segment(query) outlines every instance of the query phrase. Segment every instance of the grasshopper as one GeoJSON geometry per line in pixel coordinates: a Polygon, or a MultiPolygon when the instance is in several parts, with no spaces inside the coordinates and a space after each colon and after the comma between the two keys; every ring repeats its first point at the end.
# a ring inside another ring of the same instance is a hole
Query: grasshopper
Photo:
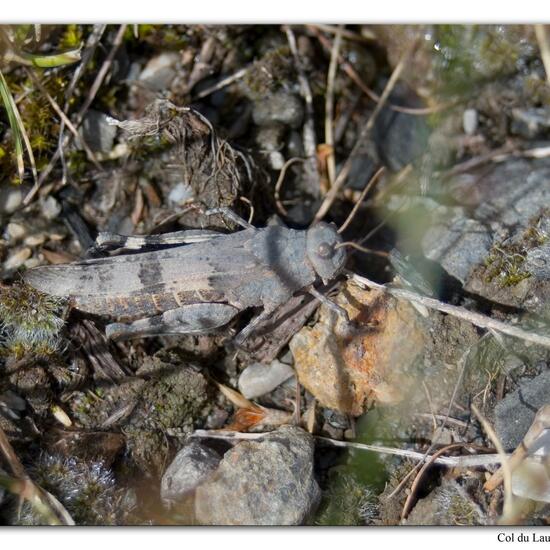
{"type": "Polygon", "coordinates": [[[295,230],[279,226],[256,228],[228,209],[207,210],[206,215],[221,214],[241,226],[243,230],[228,234],[205,230],[190,230],[145,237],[128,237],[100,232],[96,242],[98,249],[120,248],[122,253],[101,258],[88,259],[69,264],[37,267],[25,273],[24,280],[38,290],[51,295],[69,298],[74,308],[87,313],[110,317],[119,321],[106,326],[106,336],[115,339],[171,334],[195,334],[212,332],[224,326],[240,312],[249,308],[260,307],[264,308],[235,338],[236,345],[241,343],[280,306],[298,292],[308,292],[336,309],[341,310],[316,290],[314,285],[320,281],[326,284],[337,276],[343,268],[347,257],[340,234],[334,225],[321,222],[305,230],[295,230]]]}

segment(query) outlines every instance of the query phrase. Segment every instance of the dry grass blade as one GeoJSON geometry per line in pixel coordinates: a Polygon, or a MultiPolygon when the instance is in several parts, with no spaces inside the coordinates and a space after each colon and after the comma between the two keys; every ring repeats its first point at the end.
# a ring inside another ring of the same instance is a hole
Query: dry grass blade
{"type": "Polygon", "coordinates": [[[327,214],[335,199],[338,193],[347,179],[352,165],[353,159],[364,144],[381,110],[384,106],[405,67],[416,50],[418,43],[417,39],[404,53],[399,61],[385,87],[380,99],[357,140],[349,156],[337,177],[333,185],[326,195],[314,219],[314,223],[321,221],[323,217],[327,214]]]}
{"type": "Polygon", "coordinates": [[[550,83],[550,43],[545,25],[541,24],[535,24],[535,32],[541,55],[546,74],[546,78],[548,83],[550,83]]]}
{"type": "Polygon", "coordinates": [[[310,192],[314,195],[319,192],[320,178],[318,170],[316,154],[317,150],[317,140],[314,121],[313,95],[302,64],[298,50],[294,33],[290,27],[284,27],[289,47],[294,58],[300,87],[300,91],[305,103],[305,121],[303,125],[303,143],[306,156],[308,160],[307,168],[308,166],[307,174],[310,180],[308,185],[310,192]]]}
{"type": "Polygon", "coordinates": [[[333,126],[334,118],[334,86],[338,63],[338,59],[342,40],[342,26],[339,27],[332,49],[330,61],[327,76],[327,84],[325,98],[325,143],[329,146],[330,150],[327,159],[327,170],[330,188],[334,184],[336,168],[334,149],[334,130],[333,126]]]}
{"type": "Polygon", "coordinates": [[[254,403],[247,399],[239,392],[231,388],[220,383],[216,382],[217,386],[224,396],[234,405],[241,408],[252,408],[255,406],[254,403]]]}
{"type": "Polygon", "coordinates": [[[213,93],[222,89],[237,81],[245,76],[249,69],[249,67],[244,67],[233,74],[221,80],[215,84],[206,88],[198,93],[192,100],[195,101],[205,98],[213,93]]]}
{"type": "Polygon", "coordinates": [[[0,487],[4,488],[11,493],[17,495],[22,499],[27,501],[36,512],[43,518],[46,525],[75,525],[74,521],[68,512],[58,500],[54,496],[40,488],[29,479],[20,479],[0,474],[0,487]]]}
{"type": "MultiPolygon", "coordinates": [[[[338,59],[341,67],[347,75],[368,98],[375,103],[378,103],[382,98],[368,86],[365,83],[352,64],[340,55],[338,59]]],[[[389,109],[406,114],[417,116],[424,116],[442,111],[458,104],[459,100],[454,101],[427,107],[406,107],[397,105],[387,102],[386,105],[389,109]]],[[[327,53],[331,51],[333,47],[330,42],[319,30],[322,27],[319,25],[307,25],[307,28],[313,32],[327,53]]],[[[344,38],[350,38],[344,33],[344,38]]]]}
{"type": "Polygon", "coordinates": [[[20,115],[19,111],[2,72],[0,70],[0,95],[8,116],[9,123],[12,131],[15,148],[19,180],[23,181],[24,174],[23,142],[28,155],[34,180],[37,182],[37,174],[36,165],[30,142],[20,115]]]}
{"type": "Polygon", "coordinates": [[[512,491],[512,475],[507,455],[497,435],[489,423],[476,406],[472,404],[471,409],[480,422],[487,435],[497,450],[500,457],[504,475],[504,500],[503,513],[498,524],[515,524],[517,519],[514,507],[514,499],[512,491]]]}
{"type": "Polygon", "coordinates": [[[375,33],[364,27],[362,28],[361,35],[346,29],[341,26],[336,27],[332,25],[322,24],[318,23],[311,25],[307,25],[308,29],[316,30],[317,29],[332,34],[336,34],[341,33],[344,38],[358,42],[365,42],[369,43],[377,40],[377,37],[375,33]]]}
{"type": "MultiPolygon", "coordinates": [[[[74,127],[78,128],[95,97],[110,69],[116,54],[123,40],[127,25],[123,24],[119,28],[108,55],[100,68],[84,102],[77,114],[75,118],[74,127]]],[[[68,145],[71,136],[65,136],[60,142],[56,151],[46,168],[41,172],[40,176],[31,190],[24,199],[24,204],[28,205],[33,199],[57,162],[63,153],[63,149],[68,145]]]]}
{"type": "Polygon", "coordinates": [[[362,202],[370,190],[375,184],[379,180],[380,176],[384,173],[385,169],[384,167],[380,167],[372,177],[361,193],[361,194],[354,207],[343,224],[342,224],[338,230],[338,233],[343,233],[347,227],[348,227],[355,215],[362,202]]]}
{"type": "Polygon", "coordinates": [[[276,205],[278,210],[281,215],[287,216],[288,212],[284,206],[281,201],[280,195],[285,176],[288,169],[291,165],[297,162],[305,162],[308,160],[300,157],[294,157],[287,160],[281,169],[274,190],[274,196],[276,205]]]}

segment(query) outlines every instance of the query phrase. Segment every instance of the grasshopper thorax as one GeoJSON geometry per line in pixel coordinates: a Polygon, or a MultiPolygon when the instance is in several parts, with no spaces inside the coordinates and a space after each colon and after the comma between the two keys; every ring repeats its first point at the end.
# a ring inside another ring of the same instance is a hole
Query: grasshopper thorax
{"type": "Polygon", "coordinates": [[[334,278],[344,266],[346,259],[346,254],[343,247],[337,247],[343,240],[334,225],[321,222],[307,230],[306,241],[307,256],[309,260],[316,272],[325,284],[330,280],[334,278]]]}

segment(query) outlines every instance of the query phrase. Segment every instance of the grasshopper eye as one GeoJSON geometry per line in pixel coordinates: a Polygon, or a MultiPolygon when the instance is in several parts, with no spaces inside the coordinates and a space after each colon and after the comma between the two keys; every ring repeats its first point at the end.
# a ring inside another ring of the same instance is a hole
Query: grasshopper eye
{"type": "Polygon", "coordinates": [[[323,242],[319,244],[317,252],[318,256],[319,256],[324,259],[327,258],[331,257],[334,253],[334,247],[327,243],[327,242],[323,242]]]}

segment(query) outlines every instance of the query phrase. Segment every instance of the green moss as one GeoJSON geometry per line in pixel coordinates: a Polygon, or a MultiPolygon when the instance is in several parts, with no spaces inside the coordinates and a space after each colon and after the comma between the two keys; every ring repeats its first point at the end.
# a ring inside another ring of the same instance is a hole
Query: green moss
{"type": "Polygon", "coordinates": [[[64,50],[71,50],[77,48],[81,43],[83,39],[83,29],[82,25],[72,24],[68,24],[65,28],[60,38],[59,43],[59,49],[64,50]]]}
{"type": "MultiPolygon", "coordinates": [[[[48,163],[58,144],[58,135],[59,129],[58,118],[54,112],[47,98],[42,91],[38,90],[31,79],[20,77],[18,71],[14,71],[9,75],[8,84],[10,90],[14,96],[22,95],[22,99],[17,105],[32,148],[38,170],[48,163]]],[[[67,81],[66,77],[55,76],[46,78],[43,74],[35,73],[42,82],[45,89],[55,101],[62,104],[67,81]]],[[[8,135],[4,136],[3,148],[10,154],[7,155],[4,173],[12,173],[16,162],[15,149],[8,135]]]]}
{"type": "Polygon", "coordinates": [[[527,228],[522,234],[518,240],[493,246],[484,262],[485,270],[485,281],[489,283],[496,282],[501,287],[508,287],[516,285],[525,279],[531,277],[531,273],[523,268],[526,257],[526,253],[531,249],[540,246],[548,241],[550,237],[545,231],[541,230],[540,226],[542,221],[547,218],[549,213],[548,209],[544,209],[538,216],[531,220],[527,228]]]}
{"type": "Polygon", "coordinates": [[[495,246],[485,260],[486,271],[485,276],[485,281],[489,283],[495,281],[502,287],[507,287],[514,286],[523,280],[530,277],[531,273],[525,271],[522,267],[526,257],[520,252],[521,248],[513,246],[508,246],[506,250],[495,246]]]}
{"type": "Polygon", "coordinates": [[[163,25],[141,24],[137,26],[137,38],[134,24],[129,26],[125,34],[125,40],[129,41],[133,41],[137,40],[148,44],[159,50],[180,50],[189,44],[189,38],[188,34],[189,28],[183,25],[163,25]]]}

